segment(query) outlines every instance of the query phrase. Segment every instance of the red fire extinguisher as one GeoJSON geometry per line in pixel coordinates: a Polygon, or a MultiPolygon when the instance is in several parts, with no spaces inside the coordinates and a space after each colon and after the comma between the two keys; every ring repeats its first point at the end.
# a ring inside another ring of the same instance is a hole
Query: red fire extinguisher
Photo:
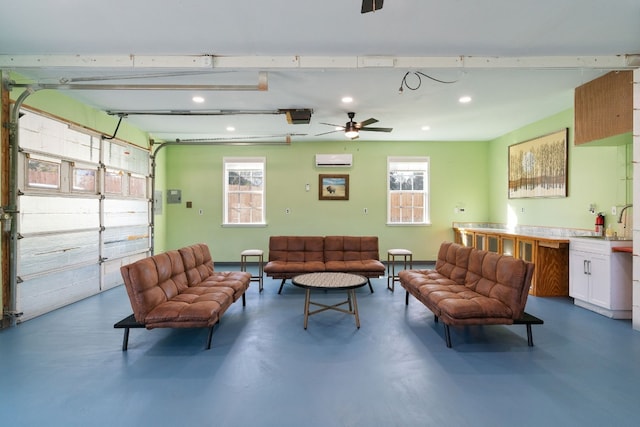
{"type": "Polygon", "coordinates": [[[598,213],[595,224],[595,230],[598,235],[603,235],[604,230],[605,218],[603,214],[602,213],[598,213]]]}

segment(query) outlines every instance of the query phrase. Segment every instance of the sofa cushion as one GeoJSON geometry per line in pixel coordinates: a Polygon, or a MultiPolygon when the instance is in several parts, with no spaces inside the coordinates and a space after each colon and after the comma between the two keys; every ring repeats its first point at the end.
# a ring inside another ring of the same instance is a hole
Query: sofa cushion
{"type": "Polygon", "coordinates": [[[169,300],[168,299],[164,289],[170,288],[171,284],[167,282],[167,278],[170,278],[171,264],[168,255],[164,255],[145,258],[127,266],[122,266],[121,271],[134,314],[137,322],[144,323],[147,315],[153,308],[169,300]],[[158,285],[163,282],[164,288],[158,285]]]}
{"type": "Polygon", "coordinates": [[[459,244],[450,242],[441,243],[435,268],[438,272],[459,284],[464,284],[466,277],[469,258],[472,248],[463,246],[459,244]]]}
{"type": "Polygon", "coordinates": [[[486,297],[472,291],[468,289],[461,292],[445,292],[438,296],[441,297],[437,303],[440,312],[439,317],[441,317],[445,323],[453,324],[498,323],[511,323],[513,318],[513,310],[498,299],[486,297]]]}
{"type": "Polygon", "coordinates": [[[324,262],[324,238],[321,236],[271,236],[269,243],[269,261],[296,262],[302,263],[307,262],[324,262]]]}
{"type": "Polygon", "coordinates": [[[198,286],[203,287],[208,287],[219,288],[224,292],[230,292],[234,302],[245,293],[249,286],[250,278],[250,273],[237,271],[215,272],[215,271],[202,282],[200,282],[198,286]]]}
{"type": "Polygon", "coordinates": [[[338,261],[328,261],[325,263],[326,271],[353,273],[367,275],[373,275],[376,277],[385,273],[385,269],[384,264],[377,260],[369,259],[371,260],[338,261]]]}
{"type": "Polygon", "coordinates": [[[374,260],[379,260],[378,243],[378,238],[375,236],[326,236],[324,246],[324,261],[328,263],[332,261],[351,261],[374,260]]]}
{"type": "Polygon", "coordinates": [[[207,245],[199,243],[197,244],[182,248],[178,250],[181,256],[184,266],[184,270],[186,274],[188,287],[189,286],[197,285],[212,274],[214,270],[214,264],[209,250],[207,245]]]}
{"type": "Polygon", "coordinates": [[[232,301],[232,297],[225,293],[217,289],[202,287],[192,287],[186,292],[180,294],[168,301],[158,305],[147,314],[145,322],[145,326],[149,329],[157,327],[211,327],[215,324],[230,305],[232,301]]]}
{"type": "Polygon", "coordinates": [[[264,268],[264,271],[273,277],[278,278],[286,277],[289,278],[299,274],[325,271],[325,263],[317,261],[305,262],[270,261],[264,268]]]}

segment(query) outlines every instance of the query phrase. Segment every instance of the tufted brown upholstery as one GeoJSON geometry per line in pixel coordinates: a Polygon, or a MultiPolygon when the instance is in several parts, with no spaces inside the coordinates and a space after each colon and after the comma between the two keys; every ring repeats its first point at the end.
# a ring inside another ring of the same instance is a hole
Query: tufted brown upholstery
{"type": "Polygon", "coordinates": [[[318,272],[325,271],[324,256],[324,238],[320,236],[271,236],[269,243],[269,257],[268,262],[264,268],[264,272],[270,277],[278,279],[288,279],[303,273],[318,272]]]}
{"type": "MultiPolygon", "coordinates": [[[[400,283],[406,290],[406,304],[410,294],[427,306],[445,325],[511,324],[523,317],[534,268],[533,264],[510,256],[478,250],[449,242],[443,242],[439,250],[435,270],[406,270],[399,273],[400,283]]],[[[450,346],[450,340],[446,343],[450,346]]]]}
{"type": "Polygon", "coordinates": [[[204,243],[191,246],[151,256],[121,267],[121,272],[134,314],[135,320],[149,329],[160,327],[213,327],[232,303],[242,296],[244,306],[244,294],[250,284],[250,272],[215,272],[209,249],[204,243]]]}
{"type": "Polygon", "coordinates": [[[263,270],[268,276],[277,279],[282,279],[281,290],[285,280],[304,273],[328,271],[353,273],[362,275],[368,278],[379,277],[385,274],[385,267],[379,259],[378,244],[378,236],[271,236],[269,243],[269,259],[263,270]]]}

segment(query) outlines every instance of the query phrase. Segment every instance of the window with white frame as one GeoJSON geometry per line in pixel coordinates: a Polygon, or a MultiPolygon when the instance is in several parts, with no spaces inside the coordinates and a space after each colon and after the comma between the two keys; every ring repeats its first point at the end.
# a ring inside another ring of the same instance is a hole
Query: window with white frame
{"type": "Polygon", "coordinates": [[[387,161],[388,223],[402,225],[430,224],[429,203],[429,157],[388,157],[387,161]]]}
{"type": "Polygon", "coordinates": [[[223,202],[224,210],[224,225],[260,225],[265,224],[265,158],[243,157],[239,158],[223,158],[224,168],[224,198],[223,202]]]}

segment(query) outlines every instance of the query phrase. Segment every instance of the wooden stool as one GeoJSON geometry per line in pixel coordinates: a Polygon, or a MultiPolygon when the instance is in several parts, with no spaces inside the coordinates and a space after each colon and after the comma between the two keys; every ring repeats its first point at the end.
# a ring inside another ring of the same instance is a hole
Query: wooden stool
{"type": "Polygon", "coordinates": [[[241,271],[246,272],[247,270],[247,257],[256,257],[258,264],[258,275],[256,276],[252,275],[250,281],[255,281],[259,282],[259,292],[262,292],[263,288],[263,251],[258,249],[249,249],[241,252],[241,271]]]}
{"type": "Polygon", "coordinates": [[[396,274],[395,269],[396,257],[403,257],[403,267],[406,271],[408,263],[410,269],[412,269],[412,251],[405,249],[389,249],[387,255],[387,267],[388,271],[387,282],[387,288],[392,291],[394,291],[394,287],[395,281],[399,281],[399,278],[396,274]]]}

